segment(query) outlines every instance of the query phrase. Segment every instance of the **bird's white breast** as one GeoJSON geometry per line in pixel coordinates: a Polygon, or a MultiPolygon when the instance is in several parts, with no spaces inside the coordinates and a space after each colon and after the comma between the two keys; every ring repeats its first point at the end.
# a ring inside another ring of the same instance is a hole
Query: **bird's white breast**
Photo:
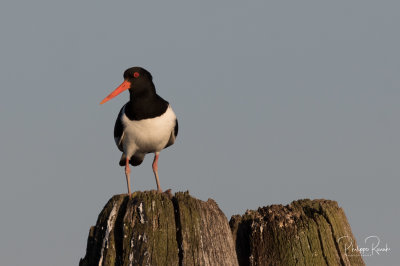
{"type": "Polygon", "coordinates": [[[175,125],[176,116],[171,107],[169,105],[166,112],[160,116],[152,118],[139,120],[130,120],[123,111],[122,121],[124,128],[122,141],[124,152],[129,157],[138,152],[143,153],[157,152],[162,150],[166,145],[170,137],[175,125]]]}

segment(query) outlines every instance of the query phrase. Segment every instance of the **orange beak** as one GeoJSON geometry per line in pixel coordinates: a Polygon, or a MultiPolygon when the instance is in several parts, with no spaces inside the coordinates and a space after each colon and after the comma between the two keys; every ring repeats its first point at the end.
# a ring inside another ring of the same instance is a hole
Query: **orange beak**
{"type": "Polygon", "coordinates": [[[100,104],[102,104],[106,102],[115,97],[124,91],[130,89],[131,85],[132,84],[128,81],[126,80],[118,87],[105,98],[102,100],[100,104]]]}

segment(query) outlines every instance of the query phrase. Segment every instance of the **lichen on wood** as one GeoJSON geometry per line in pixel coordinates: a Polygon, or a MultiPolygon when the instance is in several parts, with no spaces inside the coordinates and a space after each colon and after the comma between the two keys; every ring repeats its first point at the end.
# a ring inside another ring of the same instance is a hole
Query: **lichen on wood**
{"type": "Polygon", "coordinates": [[[174,212],[174,208],[172,202],[166,194],[154,192],[148,193],[137,193],[132,200],[129,200],[123,220],[122,228],[124,238],[122,247],[123,253],[123,261],[128,262],[133,265],[177,265],[179,261],[178,254],[178,248],[176,238],[176,229],[174,212]]]}
{"type": "Polygon", "coordinates": [[[115,265],[117,260],[116,247],[119,239],[116,233],[115,226],[117,220],[120,212],[120,209],[126,201],[122,195],[116,195],[109,200],[99,215],[96,226],[91,226],[89,234],[87,248],[86,257],[80,261],[80,265],[115,265]]]}
{"type": "Polygon", "coordinates": [[[229,223],[215,201],[211,199],[205,202],[191,197],[188,192],[178,192],[173,196],[167,193],[158,193],[154,191],[147,192],[135,192],[131,200],[125,195],[116,195],[111,198],[100,213],[96,225],[91,227],[89,233],[86,255],[80,262],[80,266],[100,265],[250,265],[365,265],[357,250],[350,255],[339,239],[344,236],[356,246],[355,241],[343,210],[334,201],[324,200],[297,200],[286,206],[274,205],[248,211],[243,215],[234,215],[229,223]]]}
{"type": "Polygon", "coordinates": [[[80,266],[93,265],[238,265],[232,236],[228,222],[225,216],[212,199],[205,202],[191,197],[188,192],[178,193],[174,196],[164,193],[158,193],[154,191],[138,192],[133,194],[133,198],[129,199],[126,195],[118,195],[111,198],[99,215],[96,225],[90,229],[88,240],[86,256],[80,262],[80,266]]]}
{"type": "Polygon", "coordinates": [[[173,199],[178,213],[180,242],[182,246],[181,260],[183,265],[222,265],[233,266],[238,265],[234,244],[227,219],[214,200],[210,199],[206,202],[193,198],[187,193],[178,192],[173,199]]]}
{"type": "Polygon", "coordinates": [[[240,265],[365,265],[359,253],[347,256],[344,245],[339,244],[340,237],[346,236],[355,241],[343,210],[339,207],[335,201],[323,200],[298,200],[286,206],[276,205],[260,208],[256,211],[248,211],[242,216],[236,215],[231,218],[230,225],[233,233],[240,265]]]}

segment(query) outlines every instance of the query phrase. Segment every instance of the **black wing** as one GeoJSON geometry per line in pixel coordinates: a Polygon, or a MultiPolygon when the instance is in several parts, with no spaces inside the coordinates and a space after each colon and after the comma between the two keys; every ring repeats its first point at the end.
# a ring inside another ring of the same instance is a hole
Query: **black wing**
{"type": "Polygon", "coordinates": [[[178,125],[178,121],[176,118],[176,123],[174,128],[174,132],[175,138],[177,137],[178,133],[178,129],[179,129],[178,125]]]}
{"type": "Polygon", "coordinates": [[[169,140],[166,146],[164,147],[166,148],[172,145],[172,143],[173,145],[178,134],[178,128],[179,130],[178,121],[176,118],[174,129],[171,133],[170,139],[169,140]]]}
{"type": "Polygon", "coordinates": [[[126,103],[121,109],[118,115],[117,119],[115,123],[114,132],[114,139],[120,151],[123,151],[122,142],[124,135],[124,126],[122,122],[122,117],[124,113],[124,109],[126,105],[126,103]]]}

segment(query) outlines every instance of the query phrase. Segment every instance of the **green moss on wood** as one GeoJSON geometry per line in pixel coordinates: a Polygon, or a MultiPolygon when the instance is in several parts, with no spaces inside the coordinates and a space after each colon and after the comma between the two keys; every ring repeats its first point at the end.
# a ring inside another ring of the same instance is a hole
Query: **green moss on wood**
{"type": "Polygon", "coordinates": [[[227,219],[214,201],[210,200],[206,202],[192,198],[188,192],[178,193],[173,197],[167,194],[151,191],[147,192],[135,192],[131,200],[125,195],[114,196],[106,205],[100,214],[96,224],[89,232],[87,251],[85,258],[80,261],[80,265],[225,265],[237,265],[237,261],[232,237],[227,219]]]}
{"type": "Polygon", "coordinates": [[[327,200],[310,200],[306,199],[293,202],[286,206],[276,205],[260,208],[256,211],[248,211],[242,216],[233,216],[230,222],[232,231],[236,240],[236,248],[240,265],[364,265],[361,256],[346,256],[344,248],[337,240],[342,236],[348,236],[355,242],[343,210],[339,208],[336,202],[327,200]]]}
{"type": "Polygon", "coordinates": [[[127,210],[123,222],[123,231],[124,239],[123,243],[124,261],[128,261],[133,263],[133,265],[177,265],[179,261],[178,254],[178,249],[176,237],[176,230],[174,208],[171,200],[165,194],[153,192],[138,192],[132,200],[128,202],[127,210]]]}
{"type": "Polygon", "coordinates": [[[80,261],[80,265],[222,265],[254,265],[365,265],[360,256],[346,256],[343,246],[337,240],[342,236],[348,236],[356,244],[343,210],[334,201],[320,200],[303,200],[295,201],[286,206],[274,205],[247,212],[242,216],[232,216],[229,227],[225,216],[213,200],[203,201],[191,197],[188,192],[178,192],[175,196],[153,192],[135,192],[131,200],[125,195],[118,195],[111,198],[99,215],[96,226],[90,228],[86,256],[80,261]]]}
{"type": "Polygon", "coordinates": [[[201,250],[200,241],[201,234],[200,230],[200,222],[201,216],[200,209],[196,200],[190,197],[187,192],[184,193],[180,192],[175,195],[174,201],[177,208],[177,215],[179,222],[178,232],[182,251],[180,255],[183,265],[199,265],[200,254],[201,250]]]}

